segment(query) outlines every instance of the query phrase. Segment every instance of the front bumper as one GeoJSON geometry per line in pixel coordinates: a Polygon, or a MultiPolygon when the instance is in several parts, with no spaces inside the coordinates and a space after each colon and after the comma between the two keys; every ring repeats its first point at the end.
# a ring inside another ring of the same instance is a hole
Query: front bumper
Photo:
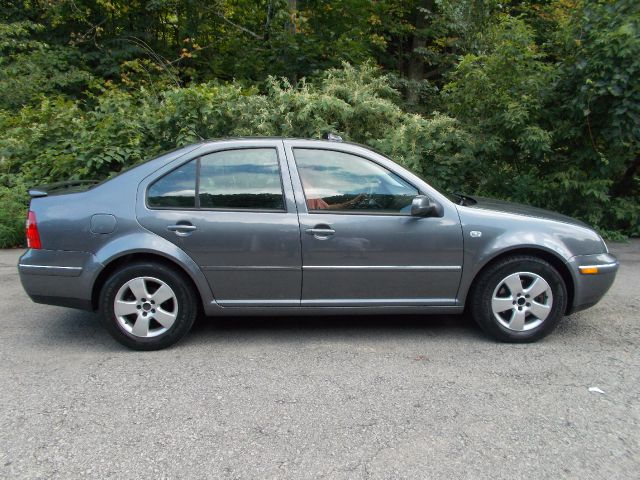
{"type": "Polygon", "coordinates": [[[568,262],[568,265],[571,270],[574,281],[574,292],[572,305],[570,309],[567,313],[573,313],[590,307],[599,302],[609,289],[613,283],[617,272],[619,268],[619,263],[616,257],[609,253],[603,253],[594,255],[581,255],[572,257],[568,262]]]}
{"type": "Polygon", "coordinates": [[[28,249],[19,259],[18,269],[21,282],[25,291],[34,302],[89,310],[93,310],[92,299],[92,290],[95,278],[102,266],[91,253],[85,252],[37,249],[39,250],[28,249]]]}

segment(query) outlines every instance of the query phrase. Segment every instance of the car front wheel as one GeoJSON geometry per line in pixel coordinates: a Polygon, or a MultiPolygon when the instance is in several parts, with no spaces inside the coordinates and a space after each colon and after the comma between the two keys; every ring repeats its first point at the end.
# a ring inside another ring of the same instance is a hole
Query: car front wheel
{"type": "Polygon", "coordinates": [[[474,319],[485,332],[501,341],[512,342],[530,342],[535,341],[549,334],[556,326],[566,310],[567,298],[566,286],[561,276],[554,267],[542,259],[531,256],[511,256],[490,265],[476,279],[471,294],[470,310],[474,319]]]}
{"type": "Polygon", "coordinates": [[[148,262],[129,265],[115,272],[106,282],[102,290],[100,304],[102,321],[105,327],[114,338],[127,347],[139,350],[155,350],[167,347],[177,342],[189,331],[197,315],[197,303],[190,282],[180,273],[163,264],[148,262]]]}

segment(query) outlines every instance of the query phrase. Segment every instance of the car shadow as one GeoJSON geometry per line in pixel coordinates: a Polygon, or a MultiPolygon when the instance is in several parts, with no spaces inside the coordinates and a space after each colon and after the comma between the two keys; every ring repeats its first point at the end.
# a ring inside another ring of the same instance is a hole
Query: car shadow
{"type": "Polygon", "coordinates": [[[35,348],[47,350],[63,348],[73,350],[86,350],[117,351],[123,348],[109,335],[100,322],[98,314],[79,310],[54,307],[47,307],[46,318],[39,319],[37,328],[31,328],[32,336],[23,339],[35,348]]]}
{"type": "Polygon", "coordinates": [[[252,316],[224,317],[199,317],[186,341],[191,342],[231,339],[235,340],[242,339],[246,341],[252,339],[268,341],[277,337],[278,341],[294,341],[315,339],[332,340],[351,339],[359,337],[366,337],[370,340],[407,337],[416,338],[453,337],[474,338],[485,338],[472,319],[463,315],[381,315],[317,316],[252,316]]]}
{"type": "MultiPolygon", "coordinates": [[[[314,339],[331,340],[349,340],[360,337],[381,341],[391,338],[449,338],[453,337],[484,341],[486,338],[475,324],[467,315],[376,315],[372,316],[354,315],[349,316],[255,316],[221,317],[201,317],[197,319],[190,333],[177,345],[216,343],[228,341],[285,342],[310,341],[314,339]]],[[[126,349],[113,340],[101,324],[98,314],[81,311],[57,309],[48,313],[46,321],[39,322],[38,334],[31,338],[37,348],[57,348],[64,346],[81,349],[87,348],[114,351],[126,349]]]]}

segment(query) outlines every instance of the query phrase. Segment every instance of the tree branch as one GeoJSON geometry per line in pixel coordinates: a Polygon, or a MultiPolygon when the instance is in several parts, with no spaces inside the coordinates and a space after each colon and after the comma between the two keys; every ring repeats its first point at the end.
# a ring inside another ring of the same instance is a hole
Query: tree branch
{"type": "Polygon", "coordinates": [[[232,21],[227,18],[222,14],[218,12],[215,12],[215,14],[227,23],[259,40],[263,40],[264,38],[265,37],[261,36],[254,32],[232,21]]]}

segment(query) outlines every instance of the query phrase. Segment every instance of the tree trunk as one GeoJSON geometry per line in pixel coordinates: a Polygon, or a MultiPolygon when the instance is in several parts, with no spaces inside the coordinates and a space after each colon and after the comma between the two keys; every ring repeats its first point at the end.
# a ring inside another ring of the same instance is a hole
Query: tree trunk
{"type": "MultiPolygon", "coordinates": [[[[297,9],[297,0],[288,0],[290,18],[289,27],[289,32],[294,38],[296,34],[296,28],[295,17],[297,9]]],[[[297,82],[298,78],[298,72],[294,69],[291,74],[290,79],[291,82],[294,86],[297,82]]]]}
{"type": "Polygon", "coordinates": [[[628,167],[620,180],[612,187],[611,192],[612,196],[626,196],[631,194],[634,184],[634,179],[640,169],[640,155],[635,157],[635,158],[628,167]]]}
{"type": "Polygon", "coordinates": [[[407,96],[408,102],[412,105],[418,104],[419,98],[419,93],[418,82],[423,79],[424,71],[424,62],[416,50],[426,47],[426,39],[422,31],[428,25],[427,14],[422,9],[426,9],[432,12],[435,6],[435,0],[420,0],[416,8],[415,25],[416,29],[411,42],[411,53],[407,70],[407,76],[410,81],[407,96]]]}

